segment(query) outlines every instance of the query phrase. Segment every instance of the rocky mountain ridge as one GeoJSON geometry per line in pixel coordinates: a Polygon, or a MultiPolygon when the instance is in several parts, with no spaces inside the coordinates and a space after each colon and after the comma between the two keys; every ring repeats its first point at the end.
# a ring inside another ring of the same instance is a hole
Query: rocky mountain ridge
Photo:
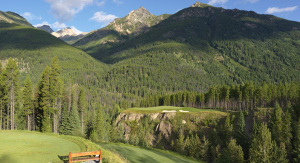
{"type": "Polygon", "coordinates": [[[88,33],[82,32],[84,33],[77,34],[72,28],[68,27],[63,29],[56,31],[58,32],[52,32],[51,34],[56,37],[61,39],[66,42],[71,44],[73,42],[85,36],[88,33]]]}
{"type": "Polygon", "coordinates": [[[36,27],[37,28],[45,31],[49,33],[50,33],[54,32],[52,28],[48,25],[44,25],[36,27]]]}
{"type": "Polygon", "coordinates": [[[131,11],[129,14],[122,18],[117,18],[105,27],[91,32],[87,35],[72,45],[74,45],[83,49],[89,49],[94,48],[101,49],[105,49],[108,47],[114,46],[117,44],[123,43],[127,40],[137,36],[148,31],[151,27],[155,25],[169,17],[170,15],[167,14],[156,16],[152,14],[146,9],[143,7],[139,7],[141,8],[131,11]]]}

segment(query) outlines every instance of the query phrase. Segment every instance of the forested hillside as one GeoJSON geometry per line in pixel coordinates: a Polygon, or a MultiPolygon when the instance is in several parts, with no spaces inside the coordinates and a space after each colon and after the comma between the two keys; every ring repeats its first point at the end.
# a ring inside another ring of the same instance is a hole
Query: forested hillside
{"type": "MultiPolygon", "coordinates": [[[[81,48],[94,57],[106,63],[112,64],[106,75],[106,79],[110,80],[110,90],[125,93],[132,93],[140,95],[161,92],[172,92],[178,90],[207,90],[211,85],[218,84],[228,84],[241,83],[252,80],[256,84],[263,82],[288,82],[300,79],[299,71],[300,65],[300,23],[282,19],[271,15],[261,15],[251,11],[244,11],[236,9],[232,10],[228,10],[211,6],[205,4],[197,3],[192,7],[184,9],[152,26],[145,32],[126,40],[111,43],[107,42],[99,43],[104,48],[92,47],[86,48],[78,42],[75,45],[81,48]]],[[[94,37],[99,39],[107,37],[93,34],[94,37]]],[[[115,31],[116,36],[119,36],[119,32],[115,31]]],[[[89,39],[86,36],[85,42],[89,39]]]]}

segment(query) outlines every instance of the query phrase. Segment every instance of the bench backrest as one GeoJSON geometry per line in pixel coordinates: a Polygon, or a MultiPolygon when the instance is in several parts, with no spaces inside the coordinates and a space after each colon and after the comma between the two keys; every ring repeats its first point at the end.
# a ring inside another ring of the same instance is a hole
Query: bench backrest
{"type": "Polygon", "coordinates": [[[69,162],[72,162],[72,158],[75,157],[87,156],[94,155],[99,155],[99,160],[102,160],[102,150],[98,151],[86,152],[75,153],[71,153],[70,151],[69,156],[69,162]]]}

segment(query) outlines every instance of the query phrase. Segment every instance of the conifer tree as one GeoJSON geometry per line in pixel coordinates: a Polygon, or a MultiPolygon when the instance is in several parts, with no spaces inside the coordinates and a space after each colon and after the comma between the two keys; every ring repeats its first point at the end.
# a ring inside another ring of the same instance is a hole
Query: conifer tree
{"type": "Polygon", "coordinates": [[[200,156],[199,152],[197,151],[200,151],[201,143],[201,141],[197,134],[196,133],[192,142],[193,142],[192,150],[193,148],[193,155],[195,158],[199,158],[200,156]]]}
{"type": "Polygon", "coordinates": [[[209,154],[209,149],[210,143],[208,139],[204,136],[203,137],[202,142],[200,147],[199,154],[201,159],[205,161],[208,161],[209,160],[209,156],[208,152],[209,154]]]}
{"type": "Polygon", "coordinates": [[[184,142],[184,138],[183,129],[180,129],[179,132],[178,139],[176,141],[176,151],[181,154],[185,153],[184,152],[185,146],[184,142]]]}
{"type": "Polygon", "coordinates": [[[38,125],[39,131],[44,132],[51,132],[51,123],[50,119],[51,113],[50,105],[51,107],[50,99],[51,101],[50,88],[50,67],[48,66],[46,66],[42,75],[42,78],[39,85],[38,100],[38,109],[39,107],[38,114],[38,125]]]}
{"type": "Polygon", "coordinates": [[[300,162],[300,119],[299,119],[295,126],[293,141],[293,161],[296,162],[300,162]]]}
{"type": "Polygon", "coordinates": [[[221,134],[225,144],[228,144],[231,137],[232,136],[233,126],[231,122],[231,119],[229,114],[226,118],[225,122],[222,129],[224,131],[221,131],[221,134]]]}
{"type": "Polygon", "coordinates": [[[239,144],[238,146],[235,139],[230,139],[230,141],[228,145],[228,152],[230,160],[230,162],[237,163],[243,163],[244,161],[244,156],[242,148],[239,144]]]}
{"type": "Polygon", "coordinates": [[[17,61],[11,58],[9,58],[7,64],[2,73],[3,80],[2,80],[4,88],[4,93],[8,110],[7,112],[9,113],[10,117],[7,117],[7,120],[10,120],[10,123],[6,123],[9,124],[11,130],[14,130],[15,124],[14,126],[15,120],[15,109],[18,96],[19,84],[19,70],[17,65],[17,61]]]}
{"type": "Polygon", "coordinates": [[[273,147],[273,151],[274,149],[271,162],[276,163],[287,163],[290,161],[287,158],[287,153],[286,148],[284,143],[281,143],[278,147],[274,141],[273,147]]]}
{"type": "Polygon", "coordinates": [[[97,116],[96,127],[97,131],[96,134],[97,132],[98,141],[103,141],[104,133],[104,127],[103,114],[102,110],[99,108],[97,111],[97,116]]]}
{"type": "Polygon", "coordinates": [[[244,115],[242,111],[241,112],[240,110],[239,115],[237,122],[236,127],[234,134],[234,136],[236,139],[237,144],[241,146],[243,150],[245,158],[247,159],[248,157],[247,158],[248,153],[249,143],[248,137],[245,130],[245,120],[244,115]]]}
{"type": "Polygon", "coordinates": [[[96,123],[96,112],[93,107],[92,107],[90,111],[92,113],[89,117],[88,124],[87,122],[86,134],[88,139],[93,141],[97,141],[98,137],[97,139],[96,123]]]}
{"type": "Polygon", "coordinates": [[[277,144],[281,144],[279,143],[284,142],[284,133],[285,131],[283,129],[283,123],[282,116],[283,118],[282,113],[283,113],[281,108],[278,103],[277,103],[274,111],[271,117],[271,129],[272,137],[276,142],[277,144]]]}
{"type": "Polygon", "coordinates": [[[254,133],[251,144],[251,147],[249,151],[249,160],[251,163],[255,163],[259,162],[264,163],[272,162],[273,150],[273,144],[271,136],[271,133],[267,127],[268,126],[264,123],[263,123],[261,124],[260,124],[256,132],[257,133],[254,133]]]}
{"type": "Polygon", "coordinates": [[[4,85],[3,81],[4,79],[2,75],[3,75],[2,72],[2,64],[0,61],[0,130],[2,130],[3,126],[3,117],[4,105],[4,101],[3,103],[4,99],[4,87],[3,83],[4,85]]]}
{"type": "Polygon", "coordinates": [[[78,133],[81,133],[80,126],[80,121],[78,112],[77,108],[77,104],[76,95],[75,89],[73,89],[72,94],[72,104],[69,117],[68,120],[69,127],[71,132],[70,131],[71,135],[81,135],[78,133]]]}
{"type": "Polygon", "coordinates": [[[59,132],[58,131],[58,113],[59,113],[61,109],[61,105],[62,87],[62,82],[60,78],[60,67],[58,63],[58,58],[59,57],[55,56],[52,61],[51,63],[49,80],[50,84],[50,105],[52,121],[53,131],[55,133],[59,132]]]}
{"type": "Polygon", "coordinates": [[[69,123],[68,121],[69,117],[69,113],[66,105],[64,108],[63,106],[61,117],[61,121],[59,131],[60,134],[67,135],[71,135],[71,133],[69,129],[69,123]]]}
{"type": "Polygon", "coordinates": [[[193,156],[191,155],[192,153],[192,149],[191,151],[192,147],[192,143],[191,145],[192,141],[191,143],[189,136],[187,136],[184,142],[185,150],[185,154],[189,156],[193,156]]]}
{"type": "Polygon", "coordinates": [[[111,114],[113,114],[111,116],[114,120],[117,116],[121,111],[120,107],[117,103],[116,105],[115,103],[114,108],[111,114]]]}
{"type": "Polygon", "coordinates": [[[28,75],[27,76],[24,83],[23,98],[23,103],[25,114],[27,118],[26,123],[27,121],[27,130],[31,130],[31,120],[34,109],[33,106],[33,95],[32,84],[30,79],[28,75]]]}
{"type": "Polygon", "coordinates": [[[83,135],[85,128],[84,130],[85,123],[86,125],[87,115],[87,103],[85,93],[83,89],[82,88],[79,94],[78,103],[78,111],[79,109],[81,123],[82,133],[83,135]]]}
{"type": "Polygon", "coordinates": [[[283,142],[287,150],[288,156],[290,156],[292,149],[292,120],[290,112],[287,110],[284,115],[283,118],[283,142]]]}

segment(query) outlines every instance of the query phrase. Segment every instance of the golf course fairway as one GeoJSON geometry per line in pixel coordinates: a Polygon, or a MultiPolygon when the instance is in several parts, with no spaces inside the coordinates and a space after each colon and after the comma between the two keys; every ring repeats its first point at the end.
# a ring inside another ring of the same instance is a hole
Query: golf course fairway
{"type": "MultiPolygon", "coordinates": [[[[100,150],[100,146],[95,144],[88,140],[84,139],[80,137],[60,135],[54,134],[45,134],[37,132],[25,131],[18,131],[0,130],[0,162],[3,163],[59,163],[64,162],[64,160],[68,160],[68,156],[69,152],[80,152],[100,150]]],[[[112,153],[106,150],[103,150],[103,158],[108,162],[124,162],[119,156],[112,153]]]]}
{"type": "Polygon", "coordinates": [[[156,149],[147,149],[134,146],[130,145],[121,144],[113,143],[103,143],[99,144],[105,149],[116,152],[128,160],[128,162],[135,163],[186,163],[204,163],[204,162],[193,160],[189,158],[185,157],[182,156],[175,153],[156,149]]]}

